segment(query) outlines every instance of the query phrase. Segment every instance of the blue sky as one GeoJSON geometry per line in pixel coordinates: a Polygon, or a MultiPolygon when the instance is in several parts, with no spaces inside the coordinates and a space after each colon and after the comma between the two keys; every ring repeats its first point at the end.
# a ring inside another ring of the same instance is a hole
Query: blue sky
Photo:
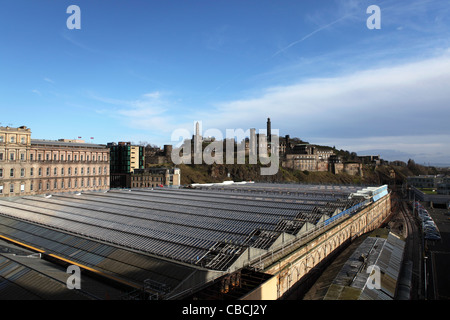
{"type": "Polygon", "coordinates": [[[183,128],[193,131],[194,121],[201,121],[203,130],[214,128],[223,132],[227,129],[264,129],[267,117],[272,118],[272,127],[284,135],[365,154],[376,153],[389,160],[414,158],[418,163],[450,165],[450,18],[450,4],[441,0],[403,0],[389,1],[367,0],[272,1],[264,0],[171,0],[163,1],[141,0],[57,0],[3,0],[0,14],[0,125],[29,126],[34,138],[56,139],[78,137],[98,143],[117,141],[147,142],[158,145],[178,143],[170,138],[175,129],[183,128]],[[369,5],[378,5],[381,10],[381,30],[369,30],[366,25],[369,5]],[[68,30],[66,22],[70,15],[65,12],[71,4],[81,8],[81,30],[68,30]]]}

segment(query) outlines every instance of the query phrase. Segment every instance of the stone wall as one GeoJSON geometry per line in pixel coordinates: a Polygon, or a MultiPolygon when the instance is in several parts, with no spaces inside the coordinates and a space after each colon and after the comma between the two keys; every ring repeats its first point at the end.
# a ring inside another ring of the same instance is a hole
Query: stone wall
{"type": "Polygon", "coordinates": [[[342,246],[346,242],[366,233],[378,228],[391,212],[391,206],[390,193],[388,195],[365,208],[351,217],[331,227],[324,232],[318,235],[308,241],[302,246],[293,252],[269,266],[265,267],[264,272],[273,275],[277,280],[268,281],[251,293],[242,299],[245,300],[262,294],[262,292],[276,292],[277,299],[282,297],[286,292],[306,275],[313,268],[326,258],[331,253],[342,246]]]}

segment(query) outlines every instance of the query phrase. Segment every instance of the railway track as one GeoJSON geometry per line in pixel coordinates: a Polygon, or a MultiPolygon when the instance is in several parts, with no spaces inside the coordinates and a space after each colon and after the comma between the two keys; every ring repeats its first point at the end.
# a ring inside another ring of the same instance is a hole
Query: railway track
{"type": "Polygon", "coordinates": [[[406,241],[405,251],[403,259],[404,263],[403,262],[402,274],[399,281],[398,288],[398,292],[402,299],[406,299],[409,292],[409,300],[417,300],[422,299],[422,251],[423,253],[421,233],[415,218],[409,208],[407,202],[403,200],[397,195],[394,199],[397,219],[401,219],[402,223],[402,235],[405,237],[406,241]]]}

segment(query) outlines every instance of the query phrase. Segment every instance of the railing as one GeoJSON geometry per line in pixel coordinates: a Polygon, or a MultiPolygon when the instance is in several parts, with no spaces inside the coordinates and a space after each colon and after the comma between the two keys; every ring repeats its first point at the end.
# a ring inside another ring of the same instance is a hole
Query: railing
{"type": "Polygon", "coordinates": [[[345,215],[352,215],[362,207],[368,205],[370,202],[370,200],[366,200],[352,207],[347,209],[332,217],[324,221],[324,223],[325,225],[331,223],[335,220],[345,215]]]}
{"type": "MultiPolygon", "coordinates": [[[[279,255],[283,256],[308,242],[310,239],[339,224],[344,220],[350,217],[361,208],[371,203],[371,200],[366,200],[350,208],[331,218],[319,223],[311,230],[293,239],[282,244],[278,247],[270,250],[266,253],[250,261],[248,266],[256,270],[263,270],[265,265],[270,265],[274,263],[279,255]]],[[[374,218],[369,224],[373,222],[377,218],[374,218]]]]}
{"type": "Polygon", "coordinates": [[[32,159],[34,160],[20,160],[20,162],[24,162],[41,163],[46,163],[65,164],[69,163],[80,164],[109,164],[109,160],[82,160],[62,160],[44,159],[40,159],[42,160],[36,159],[32,159]]]}
{"type": "Polygon", "coordinates": [[[323,222],[317,224],[312,230],[308,231],[296,238],[286,242],[282,244],[278,247],[270,250],[268,252],[249,262],[249,267],[258,270],[263,270],[265,265],[270,265],[274,263],[277,259],[278,254],[284,255],[289,252],[295,249],[308,242],[312,238],[322,233],[326,230],[331,228],[339,223],[349,217],[349,215],[342,215],[330,223],[326,224],[323,222]]]}

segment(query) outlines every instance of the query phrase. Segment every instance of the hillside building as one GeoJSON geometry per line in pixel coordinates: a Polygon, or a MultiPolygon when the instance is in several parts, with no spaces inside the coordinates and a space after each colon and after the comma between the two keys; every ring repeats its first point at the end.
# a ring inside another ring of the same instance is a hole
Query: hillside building
{"type": "Polygon", "coordinates": [[[330,148],[328,148],[307,144],[297,144],[291,148],[283,154],[279,154],[282,158],[281,163],[283,167],[292,169],[296,170],[321,171],[329,171],[329,158],[334,155],[334,154],[330,148]]]}

